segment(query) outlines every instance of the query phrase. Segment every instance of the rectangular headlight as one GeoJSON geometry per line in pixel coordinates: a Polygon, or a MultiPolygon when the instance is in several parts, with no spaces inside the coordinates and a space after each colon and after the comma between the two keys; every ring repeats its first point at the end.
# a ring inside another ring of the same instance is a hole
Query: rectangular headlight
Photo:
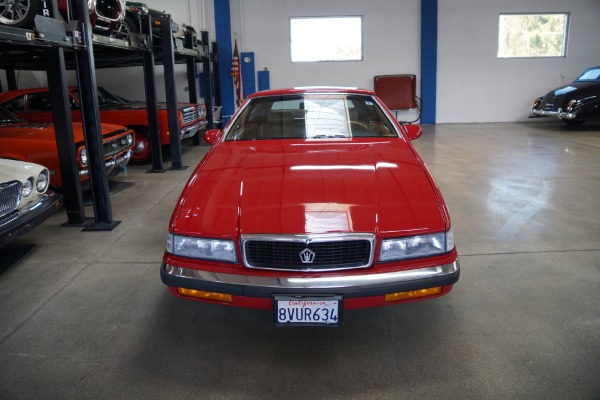
{"type": "Polygon", "coordinates": [[[167,241],[167,251],[175,255],[186,257],[209,260],[215,261],[236,262],[237,260],[235,247],[235,243],[229,240],[209,239],[176,235],[169,234],[167,241]]]}
{"type": "Polygon", "coordinates": [[[454,239],[452,231],[428,235],[424,235],[401,238],[387,239],[382,241],[379,257],[380,262],[432,256],[446,253],[450,251],[454,248],[454,239]]]}

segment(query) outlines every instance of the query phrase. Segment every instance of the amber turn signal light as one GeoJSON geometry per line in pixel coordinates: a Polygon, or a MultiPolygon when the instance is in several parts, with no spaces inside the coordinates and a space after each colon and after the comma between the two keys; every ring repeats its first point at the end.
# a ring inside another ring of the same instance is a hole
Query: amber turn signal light
{"type": "Polygon", "coordinates": [[[432,287],[434,288],[429,288],[411,291],[403,292],[398,292],[385,295],[385,302],[394,302],[404,300],[414,299],[439,294],[441,293],[441,287],[432,287]]]}
{"type": "Polygon", "coordinates": [[[211,300],[220,302],[231,303],[233,302],[232,296],[228,294],[219,293],[215,292],[209,292],[191,289],[183,288],[178,288],[178,292],[180,295],[192,297],[205,300],[211,300]]]}

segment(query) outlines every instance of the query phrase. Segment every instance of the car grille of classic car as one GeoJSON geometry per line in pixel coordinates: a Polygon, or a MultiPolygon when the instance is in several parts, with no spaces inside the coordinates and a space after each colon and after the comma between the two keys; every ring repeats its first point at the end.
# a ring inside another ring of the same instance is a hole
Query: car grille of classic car
{"type": "Polygon", "coordinates": [[[118,137],[107,141],[103,143],[103,149],[105,157],[114,155],[123,151],[130,147],[131,143],[128,142],[126,135],[122,137],[118,137]]]}
{"type": "Polygon", "coordinates": [[[194,121],[198,119],[199,117],[198,109],[195,107],[188,107],[182,109],[182,115],[183,123],[186,124],[194,121]]]}
{"type": "Polygon", "coordinates": [[[4,184],[0,185],[0,217],[1,217],[17,209],[19,205],[20,201],[21,184],[18,182],[11,182],[4,184]]]}
{"type": "Polygon", "coordinates": [[[282,270],[307,271],[317,270],[326,271],[369,267],[371,263],[374,249],[373,242],[375,238],[365,236],[364,238],[344,237],[301,238],[294,236],[289,237],[283,236],[250,238],[246,237],[242,238],[245,265],[250,268],[282,270]]]}

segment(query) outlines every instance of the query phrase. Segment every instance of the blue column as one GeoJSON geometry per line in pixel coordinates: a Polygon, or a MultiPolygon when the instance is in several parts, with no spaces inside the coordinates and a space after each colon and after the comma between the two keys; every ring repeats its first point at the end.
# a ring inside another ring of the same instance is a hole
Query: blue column
{"type": "Polygon", "coordinates": [[[269,72],[266,68],[262,71],[258,71],[258,90],[265,90],[270,89],[270,76],[269,72]]]}
{"type": "Polygon", "coordinates": [[[437,66],[437,45],[438,23],[438,0],[421,0],[421,99],[422,103],[421,118],[421,124],[435,124],[436,118],[437,66]]]}
{"type": "Polygon", "coordinates": [[[245,98],[251,94],[256,92],[256,77],[254,57],[254,52],[242,52],[240,55],[240,63],[242,75],[242,79],[244,98],[245,98]]]}
{"type": "Polygon", "coordinates": [[[214,0],[215,25],[216,31],[216,40],[218,44],[218,57],[219,83],[221,98],[222,114],[224,123],[226,123],[234,112],[235,108],[234,104],[235,102],[233,91],[233,79],[230,74],[233,49],[232,44],[231,28],[230,9],[230,4],[229,0],[214,0]]]}

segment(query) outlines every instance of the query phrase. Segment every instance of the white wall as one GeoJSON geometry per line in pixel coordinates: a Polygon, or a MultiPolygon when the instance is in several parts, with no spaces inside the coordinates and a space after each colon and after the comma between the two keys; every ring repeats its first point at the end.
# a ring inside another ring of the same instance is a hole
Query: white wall
{"type": "Polygon", "coordinates": [[[255,65],[259,71],[265,67],[269,68],[272,88],[314,85],[356,86],[372,89],[374,76],[385,74],[419,74],[420,66],[419,56],[420,48],[420,0],[391,1],[387,0],[338,0],[334,1],[312,0],[262,0],[258,1],[232,0],[232,31],[238,33],[238,44],[242,51],[255,52],[255,65]],[[341,16],[363,16],[363,61],[349,62],[291,63],[289,45],[289,17],[314,16],[341,16]]]}
{"type": "Polygon", "coordinates": [[[572,81],[588,66],[600,65],[600,0],[488,0],[484,2],[475,0],[439,1],[439,12],[437,98],[436,122],[499,122],[527,120],[529,109],[534,99],[556,87],[572,81]],[[567,48],[567,58],[530,59],[497,59],[498,27],[499,13],[528,13],[533,12],[570,12],[570,27],[567,48]]]}

